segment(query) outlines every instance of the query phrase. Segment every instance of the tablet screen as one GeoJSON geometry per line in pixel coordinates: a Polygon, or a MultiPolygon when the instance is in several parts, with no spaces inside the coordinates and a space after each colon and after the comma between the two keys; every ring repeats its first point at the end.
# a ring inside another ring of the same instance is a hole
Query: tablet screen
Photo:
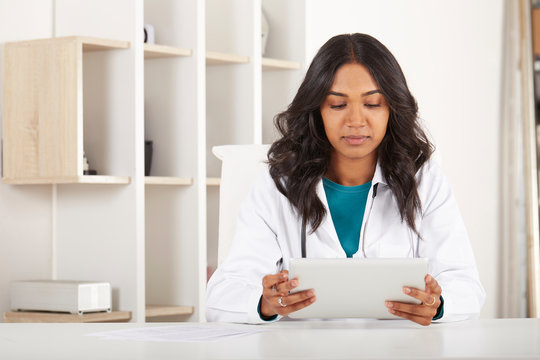
{"type": "Polygon", "coordinates": [[[385,305],[385,300],[415,303],[421,302],[403,293],[402,288],[406,286],[421,289],[425,288],[424,278],[428,270],[428,260],[423,258],[414,258],[396,259],[382,258],[356,259],[352,258],[332,259],[302,259],[289,259],[289,279],[298,278],[299,286],[294,291],[314,289],[317,298],[316,302],[305,308],[290,314],[290,318],[364,318],[397,319],[398,317],[389,313],[385,305]]]}

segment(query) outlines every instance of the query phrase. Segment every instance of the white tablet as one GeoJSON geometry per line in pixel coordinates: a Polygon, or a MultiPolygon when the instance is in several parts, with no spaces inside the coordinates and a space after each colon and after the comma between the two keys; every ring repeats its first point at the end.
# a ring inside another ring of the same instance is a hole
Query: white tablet
{"type": "Polygon", "coordinates": [[[316,297],[315,303],[288,316],[292,318],[366,318],[395,319],[399,317],[389,313],[385,305],[385,300],[415,303],[421,303],[415,299],[402,292],[403,285],[420,289],[425,289],[424,278],[428,270],[428,260],[423,258],[379,259],[372,258],[366,259],[313,259],[302,259],[290,259],[289,266],[289,279],[298,278],[299,286],[293,292],[309,289],[314,289],[316,297]]]}

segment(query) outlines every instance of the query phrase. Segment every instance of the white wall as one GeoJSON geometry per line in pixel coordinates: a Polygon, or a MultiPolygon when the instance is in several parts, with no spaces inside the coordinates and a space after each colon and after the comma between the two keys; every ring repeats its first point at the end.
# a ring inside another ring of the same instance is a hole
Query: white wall
{"type": "MultiPolygon", "coordinates": [[[[27,186],[19,186],[0,184],[0,313],[9,310],[9,283],[13,280],[44,279],[52,277],[51,262],[51,197],[51,185],[27,186]]],[[[51,37],[53,29],[52,22],[53,1],[33,0],[12,1],[6,0],[0,0],[0,59],[2,55],[3,43],[33,38],[42,38],[51,37]]],[[[2,116],[2,75],[0,71],[0,123],[2,116]]],[[[3,133],[0,127],[0,139],[3,133]]],[[[0,60],[0,70],[3,68],[0,60]]]]}
{"type": "MultiPolygon", "coordinates": [[[[496,313],[499,200],[498,187],[499,131],[502,25],[502,0],[460,0],[456,1],[412,0],[382,0],[376,1],[354,0],[307,0],[306,49],[308,61],[322,44],[333,35],[346,32],[364,32],[373,35],[387,45],[401,64],[413,93],[418,101],[421,114],[437,146],[446,173],[452,184],[471,238],[482,280],[488,295],[482,316],[493,317],[496,313]]],[[[51,187],[46,185],[38,186],[15,186],[0,184],[0,312],[9,309],[9,281],[20,278],[51,278],[51,187]]],[[[0,0],[0,43],[31,38],[53,36],[53,0],[0,0]]]]}
{"type": "Polygon", "coordinates": [[[418,102],[421,115],[433,139],[446,174],[453,188],[466,224],[476,257],[481,279],[487,293],[487,299],[482,313],[483,317],[496,317],[498,284],[497,277],[498,263],[499,178],[500,112],[503,0],[469,0],[447,1],[419,0],[382,0],[376,1],[354,0],[312,0],[308,3],[307,52],[309,62],[320,46],[333,35],[343,33],[362,32],[374,36],[387,46],[401,65],[411,90],[418,102]]]}

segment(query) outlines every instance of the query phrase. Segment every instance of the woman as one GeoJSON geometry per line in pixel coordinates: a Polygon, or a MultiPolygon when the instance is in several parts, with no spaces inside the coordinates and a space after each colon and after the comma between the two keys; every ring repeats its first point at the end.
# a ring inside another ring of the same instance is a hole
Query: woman
{"type": "Polygon", "coordinates": [[[381,257],[424,257],[429,259],[429,274],[425,278],[425,289],[404,288],[403,292],[421,301],[420,305],[386,301],[389,313],[427,326],[434,320],[458,320],[476,316],[483,305],[485,294],[480,282],[466,231],[450,188],[439,167],[430,160],[432,146],[419,124],[417,105],[407,86],[405,78],[397,61],[385,46],[372,37],[364,34],[334,36],[322,47],[314,58],[294,99],[286,111],[276,116],[276,125],[282,137],[272,144],[268,154],[269,171],[262,176],[240,209],[236,234],[229,256],[208,282],[207,317],[209,321],[223,321],[257,323],[278,319],[316,302],[316,294],[311,290],[288,294],[299,285],[297,279],[289,279],[286,269],[279,272],[281,264],[287,269],[290,258],[381,257]],[[302,248],[300,239],[305,226],[306,248],[302,248]]]}

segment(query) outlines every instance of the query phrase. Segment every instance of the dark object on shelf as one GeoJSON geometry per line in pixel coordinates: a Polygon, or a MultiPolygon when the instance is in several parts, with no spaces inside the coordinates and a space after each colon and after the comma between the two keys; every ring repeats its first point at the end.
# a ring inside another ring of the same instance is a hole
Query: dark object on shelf
{"type": "Polygon", "coordinates": [[[97,171],[96,170],[92,170],[89,168],[89,164],[88,160],[84,151],[83,152],[83,175],[97,175],[97,171]]]}
{"type": "Polygon", "coordinates": [[[145,176],[150,176],[151,165],[152,161],[153,149],[153,142],[151,141],[145,141],[145,176]]]}
{"type": "Polygon", "coordinates": [[[149,24],[145,24],[144,27],[144,43],[154,44],[155,42],[155,31],[153,26],[149,24]]]}

